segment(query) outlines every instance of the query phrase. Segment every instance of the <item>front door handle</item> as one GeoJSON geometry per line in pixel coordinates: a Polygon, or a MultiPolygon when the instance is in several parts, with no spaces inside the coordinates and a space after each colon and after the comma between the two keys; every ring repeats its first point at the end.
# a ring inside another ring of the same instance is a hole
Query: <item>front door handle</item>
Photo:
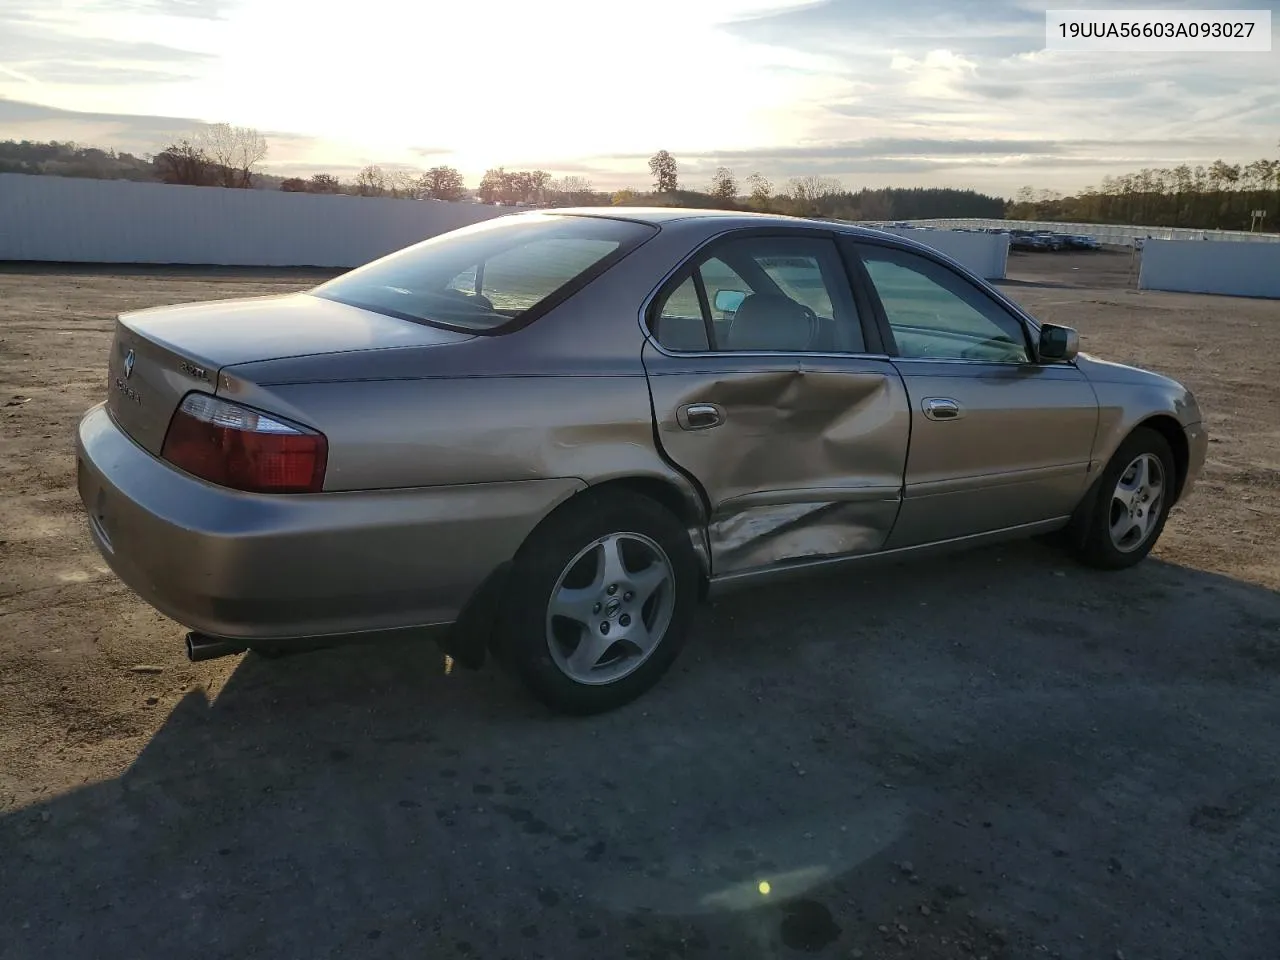
{"type": "Polygon", "coordinates": [[[956,400],[948,398],[926,398],[922,403],[923,412],[927,418],[937,421],[959,419],[963,414],[962,408],[956,400]]]}
{"type": "Polygon", "coordinates": [[[681,406],[677,411],[676,418],[680,427],[686,430],[699,430],[706,429],[720,425],[724,420],[724,413],[718,405],[710,403],[695,403],[681,406]]]}

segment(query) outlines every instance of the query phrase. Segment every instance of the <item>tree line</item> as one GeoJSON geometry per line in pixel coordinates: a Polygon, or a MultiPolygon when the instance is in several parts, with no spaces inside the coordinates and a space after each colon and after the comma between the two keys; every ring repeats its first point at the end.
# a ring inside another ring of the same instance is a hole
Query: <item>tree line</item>
{"type": "Polygon", "coordinates": [[[1144,169],[1116,177],[1103,178],[1100,188],[1090,187],[1073,196],[1024,186],[1009,204],[1008,217],[1015,219],[1108,223],[1212,229],[1248,230],[1255,228],[1275,231],[1280,224],[1280,159],[1261,159],[1245,164],[1229,164],[1219,159],[1207,165],[1144,169]],[[1260,211],[1266,215],[1260,219],[1253,215],[1260,211]]]}
{"type": "Polygon", "coordinates": [[[517,170],[499,166],[487,170],[471,192],[459,170],[443,164],[426,170],[367,165],[347,182],[330,173],[288,178],[264,174],[259,168],[268,153],[265,138],[254,129],[216,123],[174,141],[148,158],[64,142],[0,141],[0,172],[132,180],[233,188],[279,189],[288,192],[455,201],[473,195],[482,203],[537,206],[647,205],[722,208],[852,220],[899,220],[935,217],[999,217],[1004,214],[1005,200],[973,191],[944,188],[846,189],[838,179],[820,176],[796,177],[777,185],[758,172],[740,179],[727,167],[718,167],[700,190],[682,187],[678,163],[670,151],[660,150],[649,160],[652,189],[598,190],[586,176],[555,177],[546,170],[517,170]]]}
{"type": "Polygon", "coordinates": [[[816,175],[793,177],[778,185],[758,171],[740,179],[730,167],[717,166],[703,190],[682,189],[678,162],[668,150],[659,150],[648,160],[653,192],[620,191],[614,195],[614,203],[646,202],[660,205],[714,207],[830,219],[874,221],[890,221],[929,218],[996,218],[1004,216],[1005,199],[965,189],[943,188],[878,188],[847,189],[838,178],[816,175]]]}
{"type": "Polygon", "coordinates": [[[285,178],[264,173],[259,169],[268,152],[265,137],[251,128],[212,123],[146,157],[67,142],[0,141],[0,172],[281,190],[294,192],[416,199],[460,200],[472,195],[484,203],[539,206],[640,205],[715,207],[847,220],[887,221],[938,218],[1002,218],[1188,227],[1203,229],[1276,229],[1280,223],[1280,159],[1261,159],[1238,165],[1219,160],[1207,165],[1148,168],[1103,180],[1101,184],[1070,195],[1024,186],[1011,201],[975,191],[946,188],[847,189],[837,178],[813,175],[791,178],[778,184],[756,171],[741,178],[728,167],[718,166],[704,183],[690,187],[682,179],[679,163],[670,151],[660,149],[649,159],[650,189],[597,190],[586,176],[553,177],[548,171],[490,168],[471,192],[459,170],[443,164],[426,170],[365,166],[349,182],[327,173],[285,178]],[[1261,223],[1252,214],[1266,211],[1261,223]]]}

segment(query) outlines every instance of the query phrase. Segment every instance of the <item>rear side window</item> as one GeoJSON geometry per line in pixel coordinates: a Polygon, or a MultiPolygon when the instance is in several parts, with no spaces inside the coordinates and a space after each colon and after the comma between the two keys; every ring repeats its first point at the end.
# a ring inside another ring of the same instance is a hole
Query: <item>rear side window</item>
{"type": "Polygon", "coordinates": [[[740,237],[719,242],[711,254],[697,261],[684,277],[659,298],[649,318],[651,333],[665,349],[684,352],[859,353],[865,349],[861,324],[837,247],[832,239],[784,235],[740,237]]]}
{"type": "Polygon", "coordinates": [[[384,257],[312,289],[313,295],[409,320],[479,333],[493,333],[519,321],[527,323],[600,273],[652,235],[656,228],[644,224],[598,217],[535,215],[499,219],[444,234],[384,257]]]}
{"type": "Polygon", "coordinates": [[[655,319],[653,332],[661,344],[669,349],[697,352],[709,350],[711,346],[697,293],[696,283],[692,277],[687,277],[667,298],[655,319]]]}

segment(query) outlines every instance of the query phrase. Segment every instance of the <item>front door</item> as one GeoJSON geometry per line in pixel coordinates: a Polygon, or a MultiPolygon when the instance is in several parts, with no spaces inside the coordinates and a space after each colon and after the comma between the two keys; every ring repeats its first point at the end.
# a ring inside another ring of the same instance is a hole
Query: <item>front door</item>
{"type": "Polygon", "coordinates": [[[866,356],[864,321],[872,322],[867,309],[859,311],[835,240],[823,231],[732,235],[705,250],[659,292],[647,317],[651,335],[643,350],[660,445],[667,458],[701,486],[710,507],[709,542],[713,575],[720,577],[778,565],[872,552],[881,549],[898,515],[910,417],[902,380],[888,359],[866,356]]]}
{"type": "Polygon", "coordinates": [[[886,245],[860,243],[856,246],[887,323],[886,336],[910,398],[912,429],[901,515],[887,547],[906,547],[1069,516],[1086,489],[1099,409],[1093,388],[1075,366],[1068,363],[1037,363],[1026,324],[994,297],[938,259],[886,245]]]}

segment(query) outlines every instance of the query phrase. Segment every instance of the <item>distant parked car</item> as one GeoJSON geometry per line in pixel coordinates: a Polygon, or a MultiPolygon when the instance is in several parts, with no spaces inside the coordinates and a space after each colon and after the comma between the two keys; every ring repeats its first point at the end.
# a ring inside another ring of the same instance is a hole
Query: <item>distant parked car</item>
{"type": "Polygon", "coordinates": [[[1100,243],[1096,238],[1086,235],[1068,235],[1065,237],[1068,247],[1076,249],[1092,250],[1096,250],[1100,248],[1100,243]]]}
{"type": "Polygon", "coordinates": [[[92,538],[111,569],[155,608],[189,628],[188,654],[194,661],[254,649],[266,655],[363,638],[437,635],[458,662],[477,667],[490,650],[552,708],[581,714],[620,706],[655,684],[681,651],[701,597],[807,572],[1057,531],[1083,563],[1113,570],[1144,559],[1201,470],[1208,440],[1194,396],[1175,380],[1079,354],[1075,330],[1037,321],[996,288],[925,244],[845,224],[708,211],[592,208],[505,216],[429,239],[301,293],[148,309],[120,315],[108,356],[108,398],[85,414],[77,436],[78,484],[92,538]]]}
{"type": "Polygon", "coordinates": [[[1026,231],[1012,231],[1010,245],[1013,250],[1034,251],[1041,251],[1049,249],[1048,241],[1044,238],[1026,231]]]}
{"type": "Polygon", "coordinates": [[[1040,231],[1034,235],[1043,242],[1046,248],[1055,251],[1061,250],[1067,248],[1067,239],[1062,235],[1048,231],[1040,231]]]}

